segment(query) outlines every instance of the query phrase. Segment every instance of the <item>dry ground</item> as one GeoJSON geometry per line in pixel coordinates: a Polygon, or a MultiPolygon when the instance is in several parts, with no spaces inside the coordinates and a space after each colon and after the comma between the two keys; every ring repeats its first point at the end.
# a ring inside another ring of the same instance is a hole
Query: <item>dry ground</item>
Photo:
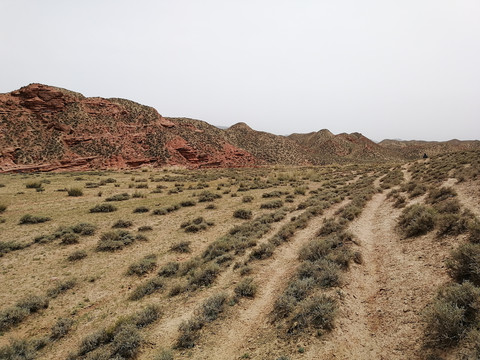
{"type": "MultiPolygon", "coordinates": [[[[102,175],[83,174],[21,175],[0,176],[0,202],[8,206],[0,216],[6,220],[0,227],[2,241],[31,242],[35,236],[51,233],[59,227],[84,222],[95,224],[99,229],[95,235],[81,238],[78,245],[60,245],[58,240],[45,244],[38,244],[0,256],[0,310],[4,310],[30,294],[41,294],[65,279],[75,278],[77,283],[74,288],[51,300],[48,308],[28,317],[18,325],[0,334],[0,347],[15,338],[28,339],[46,335],[59,317],[73,318],[74,326],[67,336],[49,344],[37,353],[37,359],[66,359],[69,353],[75,352],[86,335],[150,304],[159,304],[162,310],[160,319],[141,332],[144,339],[137,359],[153,359],[161,348],[173,348],[182,322],[194,316],[199,305],[211,295],[221,292],[231,295],[234,288],[242,278],[233,265],[248,259],[249,252],[237,254],[232,262],[223,267],[212,285],[171,297],[168,290],[181,279],[165,279],[165,289],[137,301],[127,300],[133,289],[153,277],[162,266],[171,261],[182,263],[201,254],[215,240],[228,233],[231,228],[249,220],[233,219],[232,212],[239,208],[249,209],[256,216],[273,211],[260,208],[260,204],[273,199],[262,199],[262,194],[276,190],[294,193],[295,188],[306,186],[309,190],[330,191],[354,184],[365,174],[374,175],[376,188],[388,168],[346,166],[314,169],[271,169],[227,171],[198,171],[195,179],[187,171],[144,171],[107,173],[102,175]],[[96,252],[95,247],[101,233],[107,231],[117,219],[133,220],[132,233],[141,226],[151,226],[147,242],[138,241],[116,252],[96,252]],[[204,209],[210,202],[183,208],[163,216],[150,215],[152,210],[188,200],[198,200],[197,195],[204,189],[223,195],[213,202],[217,209],[204,209]],[[147,197],[112,203],[120,209],[112,213],[91,214],[88,210],[112,194],[137,191],[147,197]],[[158,255],[155,271],[141,277],[124,275],[131,263],[151,253],[158,255]],[[108,177],[115,178],[117,182],[84,191],[84,196],[73,198],[57,190],[99,181],[108,177]],[[199,216],[214,221],[215,226],[194,234],[186,234],[180,227],[181,223],[199,216]],[[19,218],[27,213],[50,216],[52,220],[43,224],[18,225],[19,218]],[[270,181],[271,187],[238,192],[241,183],[250,184],[256,180],[270,181]],[[191,252],[182,254],[169,251],[171,245],[185,239],[191,241],[191,252]],[[44,192],[24,188],[26,183],[35,180],[49,180],[44,192]],[[69,262],[66,258],[73,250],[86,249],[88,256],[77,262],[69,262]],[[151,208],[150,213],[136,214],[131,211],[140,205],[151,208]],[[167,193],[178,183],[184,184],[185,191],[176,194],[167,193]],[[148,189],[133,189],[139,179],[147,179],[148,189]],[[176,181],[150,181],[168,175],[179,177],[176,181]],[[209,188],[187,190],[204,180],[209,188]],[[157,184],[166,186],[162,193],[151,193],[157,184]],[[244,194],[255,198],[251,203],[242,203],[244,194]]],[[[347,229],[354,234],[358,244],[353,246],[363,254],[363,264],[350,264],[341,287],[324,291],[339,298],[339,312],[332,331],[319,337],[314,330],[296,336],[288,335],[271,321],[271,312],[275,301],[285,288],[299,265],[298,250],[315,237],[325,218],[336,216],[336,211],[349,202],[348,198],[327,208],[321,216],[314,217],[287,242],[276,248],[273,256],[265,260],[251,262],[252,276],[259,287],[254,299],[241,299],[235,304],[231,303],[220,317],[201,330],[199,340],[193,349],[173,350],[174,359],[276,359],[283,355],[293,359],[422,359],[424,354],[422,313],[440,285],[449,281],[444,261],[463,238],[451,237],[439,239],[433,233],[406,240],[395,230],[400,212],[387,197],[388,189],[374,195],[347,229]]],[[[480,216],[480,196],[478,180],[459,183],[453,178],[444,183],[455,188],[463,206],[480,216]]],[[[280,228],[304,211],[296,207],[310,196],[296,194],[291,202],[284,205],[288,212],[283,220],[272,224],[271,229],[256,244],[266,243],[280,228]]],[[[412,179],[409,167],[402,167],[404,182],[412,179]]],[[[422,197],[408,201],[412,203],[422,201],[422,197]]]]}

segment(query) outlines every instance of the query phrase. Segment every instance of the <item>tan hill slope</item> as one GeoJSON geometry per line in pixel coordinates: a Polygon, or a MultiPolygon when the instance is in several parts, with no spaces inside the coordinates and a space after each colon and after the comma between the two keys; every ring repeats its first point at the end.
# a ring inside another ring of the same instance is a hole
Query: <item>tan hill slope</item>
{"type": "Polygon", "coordinates": [[[198,121],[193,123],[181,120],[168,120],[163,117],[153,108],[122,99],[87,98],[80,94],[54,87],[38,84],[33,84],[0,96],[0,170],[37,170],[103,168],[119,168],[132,167],[149,163],[159,166],[169,164],[176,164],[195,167],[210,166],[252,166],[261,163],[250,154],[228,143],[220,136],[216,136],[217,128],[198,121]]]}
{"type": "Polygon", "coordinates": [[[431,141],[426,141],[412,140],[408,141],[402,140],[393,140],[387,139],[380,142],[379,145],[384,148],[390,150],[407,159],[415,159],[420,157],[425,153],[430,156],[451,152],[467,151],[480,149],[480,141],[477,140],[463,141],[455,139],[443,142],[431,141]]]}
{"type": "Polygon", "coordinates": [[[123,99],[88,98],[79,93],[41,84],[31,84],[18,90],[0,95],[0,172],[102,169],[115,169],[136,167],[146,164],[157,167],[168,165],[178,165],[190,168],[211,167],[248,167],[271,164],[294,165],[325,164],[336,162],[387,161],[419,158],[425,153],[432,155],[447,152],[480,149],[480,141],[466,141],[430,142],[385,140],[377,144],[359,133],[333,135],[328,129],[306,134],[282,136],[254,130],[242,122],[225,129],[218,128],[203,121],[184,118],[167,118],[160,115],[154,108],[123,99]]]}
{"type": "Polygon", "coordinates": [[[329,130],[324,129],[319,131],[305,134],[292,134],[287,137],[295,141],[303,147],[308,152],[315,163],[328,163],[334,161],[340,162],[342,161],[377,160],[388,160],[399,159],[398,155],[388,149],[384,148],[357,132],[350,134],[343,133],[336,135],[332,134],[329,130]]]}

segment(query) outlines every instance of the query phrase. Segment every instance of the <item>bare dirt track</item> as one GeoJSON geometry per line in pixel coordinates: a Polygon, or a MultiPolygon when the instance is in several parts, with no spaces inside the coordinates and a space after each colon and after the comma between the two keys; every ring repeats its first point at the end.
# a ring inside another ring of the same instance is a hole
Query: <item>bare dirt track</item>
{"type": "Polygon", "coordinates": [[[342,289],[345,295],[342,313],[333,332],[323,341],[316,344],[309,350],[306,359],[316,359],[320,353],[323,359],[411,359],[420,358],[422,333],[421,313],[426,304],[432,297],[438,286],[447,280],[443,262],[448,252],[444,246],[430,236],[426,236],[412,240],[401,239],[395,231],[396,219],[401,211],[393,209],[385,194],[376,194],[366,206],[361,216],[352,224],[350,229],[358,238],[360,242],[364,261],[364,265],[355,265],[348,274],[347,283],[342,289]]]}
{"type": "MultiPolygon", "coordinates": [[[[298,265],[297,261],[299,249],[312,239],[325,218],[331,217],[337,209],[344,205],[345,201],[328,209],[324,214],[313,219],[306,228],[298,232],[290,242],[282,245],[276,252],[273,258],[261,265],[256,278],[264,280],[259,284],[259,292],[253,300],[243,300],[241,307],[233,319],[224,321],[222,325],[214,329],[205,341],[201,350],[196,352],[195,359],[214,359],[218,360],[231,359],[236,359],[243,355],[259,350],[261,353],[259,358],[266,358],[269,351],[268,346],[264,346],[263,349],[257,348],[265,341],[265,332],[270,332],[271,325],[269,319],[269,315],[272,311],[274,302],[283,290],[298,265]]],[[[271,333],[268,337],[270,340],[271,333]]],[[[274,345],[274,342],[269,344],[274,345]]]]}

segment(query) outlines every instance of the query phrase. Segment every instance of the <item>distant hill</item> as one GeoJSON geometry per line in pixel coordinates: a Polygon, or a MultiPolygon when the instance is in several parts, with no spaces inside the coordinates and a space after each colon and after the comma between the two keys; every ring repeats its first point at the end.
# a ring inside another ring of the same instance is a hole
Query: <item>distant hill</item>
{"type": "Polygon", "coordinates": [[[177,165],[191,168],[212,167],[248,167],[272,164],[303,165],[358,161],[384,161],[419,158],[425,153],[432,155],[444,152],[479,149],[480,141],[461,141],[435,142],[384,140],[378,144],[358,133],[334,135],[326,129],[311,133],[282,136],[254,130],[244,123],[239,123],[225,129],[211,125],[203,121],[185,118],[163,117],[154,108],[123,99],[114,98],[108,99],[98,97],[88,98],[78,93],[64,89],[40,84],[31,84],[18,90],[0,95],[0,172],[102,169],[116,169],[136,167],[146,164],[154,166],[177,165]]]}

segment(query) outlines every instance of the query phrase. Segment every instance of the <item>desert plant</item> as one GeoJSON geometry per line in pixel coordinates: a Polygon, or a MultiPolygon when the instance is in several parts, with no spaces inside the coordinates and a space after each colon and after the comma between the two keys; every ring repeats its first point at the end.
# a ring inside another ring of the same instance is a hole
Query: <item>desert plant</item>
{"type": "Polygon", "coordinates": [[[97,244],[97,251],[113,251],[121,249],[126,246],[132,243],[135,239],[133,235],[127,231],[121,230],[112,231],[106,232],[101,235],[100,239],[97,244]]]}
{"type": "Polygon", "coordinates": [[[255,296],[257,289],[257,285],[254,283],[253,278],[245,278],[235,287],[234,291],[238,298],[239,297],[247,297],[251,298],[255,297],[255,296]]]}
{"type": "Polygon", "coordinates": [[[139,332],[135,326],[130,324],[127,324],[118,329],[113,339],[112,344],[112,355],[116,355],[123,359],[129,359],[134,357],[137,353],[142,342],[142,338],[139,332]]]}
{"type": "Polygon", "coordinates": [[[242,198],[242,202],[245,203],[249,203],[253,201],[254,199],[254,197],[249,195],[244,196],[242,198]]]}
{"type": "Polygon", "coordinates": [[[158,274],[159,276],[168,277],[174,276],[179,270],[179,266],[180,267],[178,262],[170,262],[166,264],[159,270],[158,274]]]}
{"type": "Polygon", "coordinates": [[[170,349],[162,349],[155,355],[154,360],[174,360],[173,353],[170,349]]]}
{"type": "Polygon", "coordinates": [[[50,217],[36,216],[29,214],[25,214],[27,215],[22,216],[19,222],[19,224],[32,224],[43,223],[51,220],[51,218],[50,217]]]}
{"type": "Polygon", "coordinates": [[[293,316],[291,328],[292,331],[302,330],[312,325],[314,328],[322,331],[325,330],[331,330],[334,325],[334,319],[337,313],[338,306],[336,300],[326,295],[322,295],[318,296],[315,296],[302,304],[300,310],[293,316]]]}
{"type": "Polygon", "coordinates": [[[426,199],[426,201],[432,204],[435,204],[446,200],[451,199],[457,196],[456,192],[453,188],[449,187],[441,187],[439,188],[434,188],[430,189],[426,199]]]}
{"type": "Polygon", "coordinates": [[[130,265],[127,271],[127,275],[135,275],[140,276],[145,274],[153,270],[156,266],[156,260],[157,256],[154,254],[150,254],[135,262],[130,265]]]}
{"type": "Polygon", "coordinates": [[[42,182],[38,181],[32,181],[27,183],[26,183],[25,187],[29,189],[37,189],[42,188],[43,185],[42,182]]]}
{"type": "Polygon", "coordinates": [[[479,220],[475,218],[469,224],[469,238],[468,238],[471,243],[480,243],[480,222],[479,220]]]}
{"type": "Polygon", "coordinates": [[[410,237],[417,236],[425,234],[430,231],[434,228],[436,219],[434,210],[430,208],[423,205],[415,204],[405,208],[399,218],[398,221],[399,228],[406,237],[410,237]]]}
{"type": "Polygon", "coordinates": [[[140,226],[138,229],[139,233],[140,232],[152,231],[153,230],[152,226],[144,225],[146,226],[140,226]]]}
{"type": "Polygon", "coordinates": [[[192,200],[188,200],[180,202],[180,206],[185,207],[191,207],[196,205],[196,202],[192,200]]]}
{"type": "Polygon", "coordinates": [[[102,213],[113,212],[117,210],[118,209],[114,206],[110,204],[99,204],[90,209],[90,213],[102,213]]]}
{"type": "Polygon", "coordinates": [[[69,318],[59,318],[55,324],[51,329],[51,333],[50,337],[53,339],[58,339],[63,337],[68,333],[71,328],[73,324],[73,320],[69,318]]]}
{"type": "Polygon", "coordinates": [[[132,226],[133,224],[133,222],[132,221],[119,219],[112,225],[112,228],[128,228],[132,226]]]}
{"type": "Polygon", "coordinates": [[[144,297],[160,290],[164,287],[164,283],[161,278],[155,277],[136,287],[129,297],[130,300],[134,300],[134,301],[142,299],[144,297]]]}
{"type": "Polygon", "coordinates": [[[67,233],[61,237],[61,244],[66,245],[76,244],[79,243],[79,235],[74,233],[67,233]]]}
{"type": "Polygon", "coordinates": [[[71,262],[80,260],[88,256],[85,250],[77,250],[73,252],[67,257],[68,262],[69,261],[71,261],[71,262]]]}
{"type": "Polygon", "coordinates": [[[4,211],[7,209],[7,205],[3,204],[5,203],[0,203],[0,213],[6,212],[4,211]]]}
{"type": "Polygon", "coordinates": [[[463,233],[468,230],[468,218],[458,214],[446,213],[442,214],[438,217],[437,226],[438,230],[437,234],[440,236],[445,235],[458,235],[463,233]]]}
{"type": "Polygon", "coordinates": [[[233,216],[235,218],[243,219],[247,219],[247,220],[252,218],[252,211],[250,210],[242,209],[238,209],[234,211],[233,216]]]}
{"type": "Polygon", "coordinates": [[[225,304],[228,296],[224,293],[219,293],[213,295],[204,301],[200,309],[201,316],[208,322],[211,322],[217,319],[220,313],[223,312],[225,304]]]}
{"type": "Polygon", "coordinates": [[[275,247],[273,244],[269,243],[262,243],[261,245],[254,249],[252,251],[250,255],[250,259],[254,259],[261,260],[271,257],[274,253],[275,247]]]}
{"type": "Polygon", "coordinates": [[[73,288],[76,284],[76,280],[74,279],[68,279],[68,280],[61,282],[55,286],[47,290],[47,296],[52,297],[50,298],[55,298],[62,293],[68,290],[73,288]]]}
{"type": "Polygon", "coordinates": [[[465,337],[472,326],[478,321],[480,290],[467,281],[462,284],[449,284],[440,289],[434,301],[427,309],[424,315],[426,325],[425,332],[427,345],[441,348],[450,347],[457,344],[459,340],[465,337]]]}
{"type": "Polygon", "coordinates": [[[269,202],[263,203],[260,206],[261,209],[274,209],[281,208],[283,205],[283,201],[279,200],[274,200],[269,202]]]}
{"type": "Polygon", "coordinates": [[[142,206],[135,208],[133,211],[133,213],[145,213],[150,211],[150,209],[144,206],[142,206]]]}
{"type": "Polygon", "coordinates": [[[447,261],[447,265],[453,278],[460,282],[467,280],[473,282],[476,286],[480,286],[480,244],[467,243],[461,245],[451,252],[451,258],[447,261]]]}
{"type": "Polygon", "coordinates": [[[107,198],[104,200],[109,202],[116,201],[125,201],[130,199],[130,195],[127,193],[123,193],[121,194],[117,194],[107,198]]]}
{"type": "Polygon", "coordinates": [[[48,299],[43,296],[30,295],[17,302],[15,305],[0,312],[0,332],[6,331],[11,327],[16,325],[23,321],[27,316],[40,310],[48,307],[49,303],[48,299]]]}
{"type": "Polygon", "coordinates": [[[170,247],[170,251],[181,253],[189,253],[191,252],[191,248],[190,247],[191,241],[186,241],[184,240],[174,244],[170,247]]]}
{"type": "Polygon", "coordinates": [[[201,202],[209,202],[213,201],[222,197],[220,194],[215,193],[208,191],[204,191],[199,194],[199,197],[198,201],[201,202]]]}
{"type": "Polygon", "coordinates": [[[71,188],[67,190],[68,196],[74,197],[78,197],[83,196],[83,190],[79,188],[71,188]]]}
{"type": "Polygon", "coordinates": [[[85,236],[93,235],[95,232],[97,228],[96,226],[88,223],[79,223],[79,224],[72,226],[71,229],[74,233],[81,235],[87,235],[85,236]]]}
{"type": "Polygon", "coordinates": [[[211,284],[215,280],[221,270],[217,264],[208,264],[202,268],[194,270],[194,271],[189,281],[189,285],[203,286],[207,286],[211,284]]]}

